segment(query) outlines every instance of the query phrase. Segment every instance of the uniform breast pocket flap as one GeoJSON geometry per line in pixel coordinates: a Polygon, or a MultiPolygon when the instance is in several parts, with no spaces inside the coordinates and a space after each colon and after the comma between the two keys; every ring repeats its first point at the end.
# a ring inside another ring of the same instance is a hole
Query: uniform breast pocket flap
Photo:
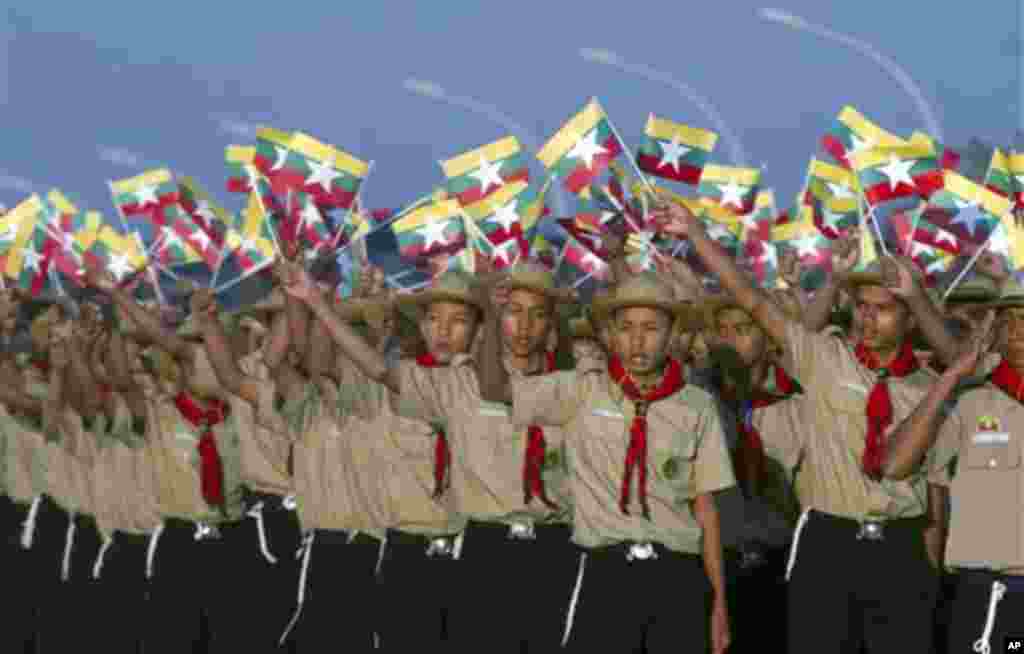
{"type": "Polygon", "coordinates": [[[979,431],[972,435],[969,442],[966,446],[963,465],[972,469],[1007,470],[1019,468],[1021,456],[1019,439],[1006,432],[979,431]]]}
{"type": "Polygon", "coordinates": [[[833,411],[845,414],[865,414],[869,389],[860,380],[854,381],[833,380],[829,384],[828,388],[824,390],[825,401],[833,411]]]}

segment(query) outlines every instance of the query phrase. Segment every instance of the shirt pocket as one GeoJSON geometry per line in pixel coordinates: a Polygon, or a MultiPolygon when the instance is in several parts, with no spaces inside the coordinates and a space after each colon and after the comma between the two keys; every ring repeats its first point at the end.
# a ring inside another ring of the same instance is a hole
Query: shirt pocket
{"type": "Polygon", "coordinates": [[[671,443],[661,446],[652,447],[649,463],[654,484],[673,497],[676,503],[682,503],[696,497],[695,474],[695,465],[698,446],[698,434],[688,431],[676,431],[671,443]]]}
{"type": "Polygon", "coordinates": [[[990,471],[994,473],[1016,471],[1020,468],[1021,453],[1019,440],[1006,432],[976,432],[970,437],[958,467],[965,470],[980,471],[990,471]]]}

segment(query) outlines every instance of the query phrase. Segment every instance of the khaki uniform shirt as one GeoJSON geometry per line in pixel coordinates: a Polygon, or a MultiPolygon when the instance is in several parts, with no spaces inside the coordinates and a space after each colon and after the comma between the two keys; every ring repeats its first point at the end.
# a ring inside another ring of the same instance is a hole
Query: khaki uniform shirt
{"type": "Polygon", "coordinates": [[[572,491],[575,502],[573,541],[582,547],[595,548],[628,541],[657,542],[674,551],[698,554],[702,549],[702,531],[692,511],[692,500],[699,495],[716,492],[736,485],[723,430],[711,394],[690,384],[674,395],[649,405],[647,416],[649,521],[642,516],[635,485],[628,517],[620,511],[619,502],[632,421],[635,415],[633,404],[603,370],[561,372],[516,380],[513,385],[515,421],[521,424],[535,423],[565,427],[572,491]]]}
{"type": "Polygon", "coordinates": [[[284,418],[275,406],[276,386],[264,361],[262,351],[257,351],[240,360],[239,366],[244,375],[260,380],[258,401],[255,407],[239,396],[230,395],[231,416],[240,439],[241,481],[252,490],[263,493],[286,496],[293,492],[293,484],[288,472],[288,461],[293,435],[284,418]]]}
{"type": "Polygon", "coordinates": [[[175,404],[173,396],[161,394],[147,399],[147,446],[151,453],[156,480],[157,498],[162,516],[198,522],[215,523],[240,517],[242,507],[240,451],[240,440],[230,416],[212,429],[224,472],[224,495],[226,504],[224,512],[208,505],[202,496],[198,444],[204,427],[194,426],[182,415],[175,404]]]}
{"type": "Polygon", "coordinates": [[[445,427],[451,454],[451,494],[456,510],[466,518],[483,522],[538,524],[567,521],[572,499],[568,491],[564,430],[550,422],[544,428],[547,455],[542,470],[548,497],[561,509],[556,515],[537,496],[528,504],[524,504],[523,467],[527,441],[527,425],[535,423],[515,424],[506,405],[486,402],[481,397],[476,373],[469,355],[457,355],[449,366],[432,368],[419,366],[414,360],[402,360],[398,365],[401,381],[401,413],[411,418],[445,427]]]}
{"type": "Polygon", "coordinates": [[[43,457],[37,456],[38,442],[41,438],[41,426],[32,427],[26,420],[12,416],[4,405],[0,405],[0,431],[3,435],[4,444],[4,482],[6,494],[15,502],[21,504],[29,504],[39,495],[46,492],[45,462],[43,457]]]}
{"type": "Polygon", "coordinates": [[[1024,470],[1021,466],[1021,456],[1024,445],[1024,406],[994,386],[989,385],[966,392],[958,400],[955,408],[940,429],[936,447],[960,447],[956,476],[951,483],[952,506],[945,561],[952,567],[981,568],[1024,574],[1024,470]]]}
{"type": "MultiPolygon", "coordinates": [[[[856,520],[917,517],[925,514],[928,500],[927,483],[940,483],[948,477],[948,464],[955,452],[951,447],[937,447],[930,450],[922,469],[906,480],[871,481],[862,473],[861,466],[867,428],[866,408],[868,395],[876,380],[876,374],[859,364],[853,351],[846,342],[833,336],[810,332],[797,322],[787,324],[785,350],[788,362],[786,366],[800,382],[805,393],[793,398],[798,428],[761,431],[766,450],[790,469],[798,464],[797,489],[802,507],[856,520]]],[[[925,368],[905,377],[887,379],[894,413],[889,436],[920,402],[935,377],[925,368]]]]}

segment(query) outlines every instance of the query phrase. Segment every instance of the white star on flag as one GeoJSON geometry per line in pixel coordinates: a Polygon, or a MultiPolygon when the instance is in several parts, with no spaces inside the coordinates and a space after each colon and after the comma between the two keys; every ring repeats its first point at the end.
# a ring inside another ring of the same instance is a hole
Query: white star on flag
{"type": "Polygon", "coordinates": [[[158,204],[159,201],[156,194],[156,187],[149,185],[144,185],[135,191],[136,201],[139,208],[142,208],[149,204],[158,204]]]}
{"type": "Polygon", "coordinates": [[[129,256],[119,253],[114,253],[108,265],[108,270],[120,281],[133,270],[129,263],[129,256]]]}
{"type": "Polygon", "coordinates": [[[182,242],[178,234],[170,227],[168,226],[163,228],[164,237],[163,241],[163,245],[161,249],[165,250],[173,245],[178,247],[182,247],[182,242]]]}
{"type": "Polygon", "coordinates": [[[270,170],[275,171],[282,169],[286,162],[288,154],[288,149],[282,146],[275,145],[274,147],[276,156],[275,161],[270,170]]]}
{"type": "Polygon", "coordinates": [[[740,221],[744,227],[744,230],[757,230],[760,221],[756,212],[751,212],[741,216],[740,221]]]}
{"type": "Polygon", "coordinates": [[[518,244],[517,240],[513,238],[508,238],[499,245],[494,245],[492,259],[495,261],[501,261],[504,265],[508,265],[512,262],[513,258],[518,252],[518,244]]]}
{"type": "Polygon", "coordinates": [[[806,256],[816,256],[818,252],[818,240],[816,236],[812,235],[808,235],[794,241],[793,244],[796,248],[798,258],[802,258],[806,256]]]}
{"type": "Polygon", "coordinates": [[[319,210],[313,202],[307,202],[300,213],[300,227],[321,223],[322,221],[322,216],[319,210]]]}
{"type": "Polygon", "coordinates": [[[594,272],[602,269],[605,263],[602,259],[592,252],[588,250],[586,250],[583,255],[581,262],[587,272],[594,272]]]}
{"type": "Polygon", "coordinates": [[[4,228],[2,232],[0,232],[0,242],[6,242],[11,241],[15,239],[17,235],[17,229],[15,225],[11,224],[7,224],[4,228]]]}
{"type": "Polygon", "coordinates": [[[971,237],[975,236],[978,222],[984,220],[984,215],[977,205],[972,203],[954,200],[958,210],[950,224],[963,224],[971,237]]]}
{"type": "Polygon", "coordinates": [[[678,135],[673,135],[672,141],[659,141],[662,151],[662,157],[658,165],[660,167],[671,166],[678,174],[679,170],[678,161],[687,154],[692,148],[680,144],[678,135]]]}
{"type": "Polygon", "coordinates": [[[209,247],[211,243],[211,240],[204,230],[200,228],[196,228],[192,234],[190,239],[193,245],[197,247],[199,252],[205,252],[209,247]]]}
{"type": "Polygon", "coordinates": [[[735,180],[731,180],[726,184],[718,186],[721,192],[720,205],[725,206],[732,205],[742,210],[744,207],[743,196],[750,188],[736,184],[735,180]]]}
{"type": "Polygon", "coordinates": [[[239,245],[239,249],[243,251],[248,251],[257,250],[258,248],[254,238],[249,236],[242,239],[239,245]]]}
{"type": "Polygon", "coordinates": [[[479,158],[480,167],[469,174],[469,176],[477,180],[480,185],[480,192],[486,194],[489,188],[493,186],[501,187],[504,183],[499,173],[501,167],[499,163],[487,161],[483,156],[479,158]]]}
{"type": "Polygon", "coordinates": [[[915,258],[922,254],[926,254],[930,255],[934,254],[933,249],[929,246],[918,241],[912,241],[911,248],[911,256],[915,258]]]}
{"type": "Polygon", "coordinates": [[[215,219],[216,217],[209,202],[205,200],[201,200],[196,204],[195,214],[209,222],[215,219]]]}
{"type": "Polygon", "coordinates": [[[589,169],[593,167],[593,160],[596,155],[601,154],[607,154],[608,150],[597,142],[597,129],[595,128],[586,135],[578,140],[569,152],[567,156],[571,158],[581,159],[584,163],[585,167],[589,169]]]}
{"type": "Polygon", "coordinates": [[[511,233],[513,226],[519,221],[519,217],[515,209],[515,202],[513,201],[496,208],[492,216],[494,221],[501,225],[505,232],[511,233]]]}
{"type": "Polygon", "coordinates": [[[248,183],[251,189],[255,190],[260,179],[260,174],[257,168],[251,164],[247,164],[245,167],[245,171],[248,183]]]}
{"type": "Polygon", "coordinates": [[[884,166],[877,169],[889,179],[890,190],[895,190],[901,182],[905,183],[915,189],[915,184],[909,172],[916,162],[916,160],[902,160],[894,155],[890,155],[888,163],[884,166]]]}
{"type": "Polygon", "coordinates": [[[955,235],[940,228],[936,230],[935,240],[936,244],[947,243],[954,247],[957,247],[958,241],[955,235]]]}
{"type": "Polygon", "coordinates": [[[731,232],[724,226],[718,223],[712,223],[707,230],[707,234],[712,240],[719,241],[726,240],[732,236],[731,232]]]}
{"type": "Polygon", "coordinates": [[[428,250],[435,244],[448,245],[449,241],[445,235],[445,231],[448,225],[448,220],[435,220],[424,225],[418,232],[422,235],[425,241],[424,247],[428,250]]]}
{"type": "Polygon", "coordinates": [[[329,157],[327,161],[322,163],[312,159],[308,160],[308,164],[311,169],[310,175],[304,180],[304,185],[309,186],[319,184],[325,192],[331,192],[333,181],[344,175],[333,168],[334,164],[333,158],[329,157]]]}
{"type": "Polygon", "coordinates": [[[852,189],[846,185],[830,182],[826,182],[826,184],[834,198],[839,199],[854,199],[855,195],[852,189]]]}
{"type": "Polygon", "coordinates": [[[27,247],[22,250],[23,254],[23,268],[39,271],[40,256],[33,247],[27,247]]]}
{"type": "Polygon", "coordinates": [[[822,222],[824,227],[827,227],[837,232],[840,232],[839,221],[843,218],[843,214],[834,212],[824,208],[822,216],[822,222]]]}

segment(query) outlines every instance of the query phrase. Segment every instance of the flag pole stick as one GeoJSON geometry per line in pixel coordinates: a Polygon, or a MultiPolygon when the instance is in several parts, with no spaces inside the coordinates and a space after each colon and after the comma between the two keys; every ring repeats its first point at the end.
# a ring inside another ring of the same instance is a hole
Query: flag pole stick
{"type": "MultiPolygon", "coordinates": [[[[637,174],[641,182],[647,189],[652,196],[657,196],[656,190],[644,174],[639,168],[621,136],[615,127],[609,115],[605,112],[598,99],[595,97],[590,100],[599,107],[606,120],[610,130],[623,148],[623,153],[633,169],[637,174]]],[[[627,212],[623,211],[622,215],[633,230],[638,234],[645,244],[645,247],[652,247],[650,235],[641,230],[639,226],[632,219],[627,212]]]]}
{"type": "Polygon", "coordinates": [[[904,256],[911,257],[912,249],[912,244],[924,210],[924,203],[922,202],[915,211],[915,214],[911,224],[910,234],[904,250],[904,256]]]}
{"type": "Polygon", "coordinates": [[[260,272],[271,265],[273,264],[274,259],[269,259],[248,271],[247,273],[236,278],[229,280],[222,285],[212,289],[214,294],[219,294],[229,289],[249,277],[260,272]]]}
{"type": "MultiPolygon", "coordinates": [[[[368,183],[370,176],[376,162],[371,160],[368,165],[367,173],[354,199],[347,211],[343,221],[338,227],[332,240],[331,249],[337,249],[343,231],[343,227],[349,222],[357,204],[359,203],[365,188],[368,183]]],[[[369,215],[366,219],[369,220],[369,215]]]]}
{"type": "Polygon", "coordinates": [[[973,267],[984,251],[988,248],[992,235],[991,233],[983,243],[970,258],[964,267],[945,291],[942,298],[944,302],[951,293],[960,283],[966,275],[973,267]]]}

